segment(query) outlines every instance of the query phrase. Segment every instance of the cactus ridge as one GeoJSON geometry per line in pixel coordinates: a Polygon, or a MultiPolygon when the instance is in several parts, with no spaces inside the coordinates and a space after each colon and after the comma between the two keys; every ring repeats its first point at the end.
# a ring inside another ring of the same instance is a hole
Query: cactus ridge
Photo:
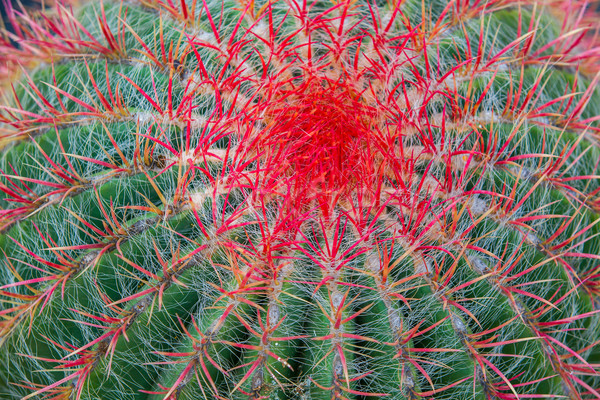
{"type": "Polygon", "coordinates": [[[9,28],[0,39],[0,295],[0,399],[252,399],[549,399],[600,400],[600,24],[591,4],[574,0],[372,0],[180,0],[98,0],[90,3],[55,0],[38,12],[5,4],[9,28]]]}

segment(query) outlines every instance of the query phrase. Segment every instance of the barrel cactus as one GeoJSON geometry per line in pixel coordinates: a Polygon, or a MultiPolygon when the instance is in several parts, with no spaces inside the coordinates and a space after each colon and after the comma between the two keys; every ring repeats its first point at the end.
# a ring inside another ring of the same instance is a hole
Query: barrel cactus
{"type": "Polygon", "coordinates": [[[600,25],[594,6],[580,0],[404,0],[99,0],[81,3],[58,1],[34,10],[5,3],[6,29],[0,41],[2,99],[0,109],[0,398],[5,399],[448,399],[600,399],[600,25]]]}

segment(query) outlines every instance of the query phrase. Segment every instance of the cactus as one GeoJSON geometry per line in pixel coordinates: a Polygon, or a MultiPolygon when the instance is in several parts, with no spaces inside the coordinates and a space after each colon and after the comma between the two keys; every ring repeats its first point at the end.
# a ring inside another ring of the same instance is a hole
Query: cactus
{"type": "Polygon", "coordinates": [[[279,399],[600,399],[600,48],[598,16],[587,2],[576,0],[457,0],[448,2],[435,0],[273,0],[99,0],[91,2],[46,4],[38,11],[5,5],[7,29],[0,42],[2,100],[0,114],[0,399],[279,399]]]}

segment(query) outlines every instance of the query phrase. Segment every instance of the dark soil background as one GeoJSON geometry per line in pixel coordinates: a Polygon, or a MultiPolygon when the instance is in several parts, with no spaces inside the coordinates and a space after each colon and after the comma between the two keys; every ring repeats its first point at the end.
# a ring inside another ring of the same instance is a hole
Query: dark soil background
{"type": "Polygon", "coordinates": [[[7,18],[7,3],[10,3],[14,9],[19,10],[22,4],[25,9],[31,10],[38,10],[42,8],[42,4],[43,0],[0,0],[0,26],[4,26],[6,28],[10,31],[12,31],[12,27],[9,22],[7,18]]]}

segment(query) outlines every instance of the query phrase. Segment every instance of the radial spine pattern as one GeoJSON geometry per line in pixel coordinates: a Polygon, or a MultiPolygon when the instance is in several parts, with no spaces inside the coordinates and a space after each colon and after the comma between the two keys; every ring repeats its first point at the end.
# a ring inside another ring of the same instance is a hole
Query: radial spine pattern
{"type": "Polygon", "coordinates": [[[291,0],[100,0],[78,3],[55,2],[36,12],[6,5],[8,28],[0,41],[0,267],[0,399],[250,399],[549,399],[600,400],[600,23],[593,6],[583,1],[291,0]]]}

